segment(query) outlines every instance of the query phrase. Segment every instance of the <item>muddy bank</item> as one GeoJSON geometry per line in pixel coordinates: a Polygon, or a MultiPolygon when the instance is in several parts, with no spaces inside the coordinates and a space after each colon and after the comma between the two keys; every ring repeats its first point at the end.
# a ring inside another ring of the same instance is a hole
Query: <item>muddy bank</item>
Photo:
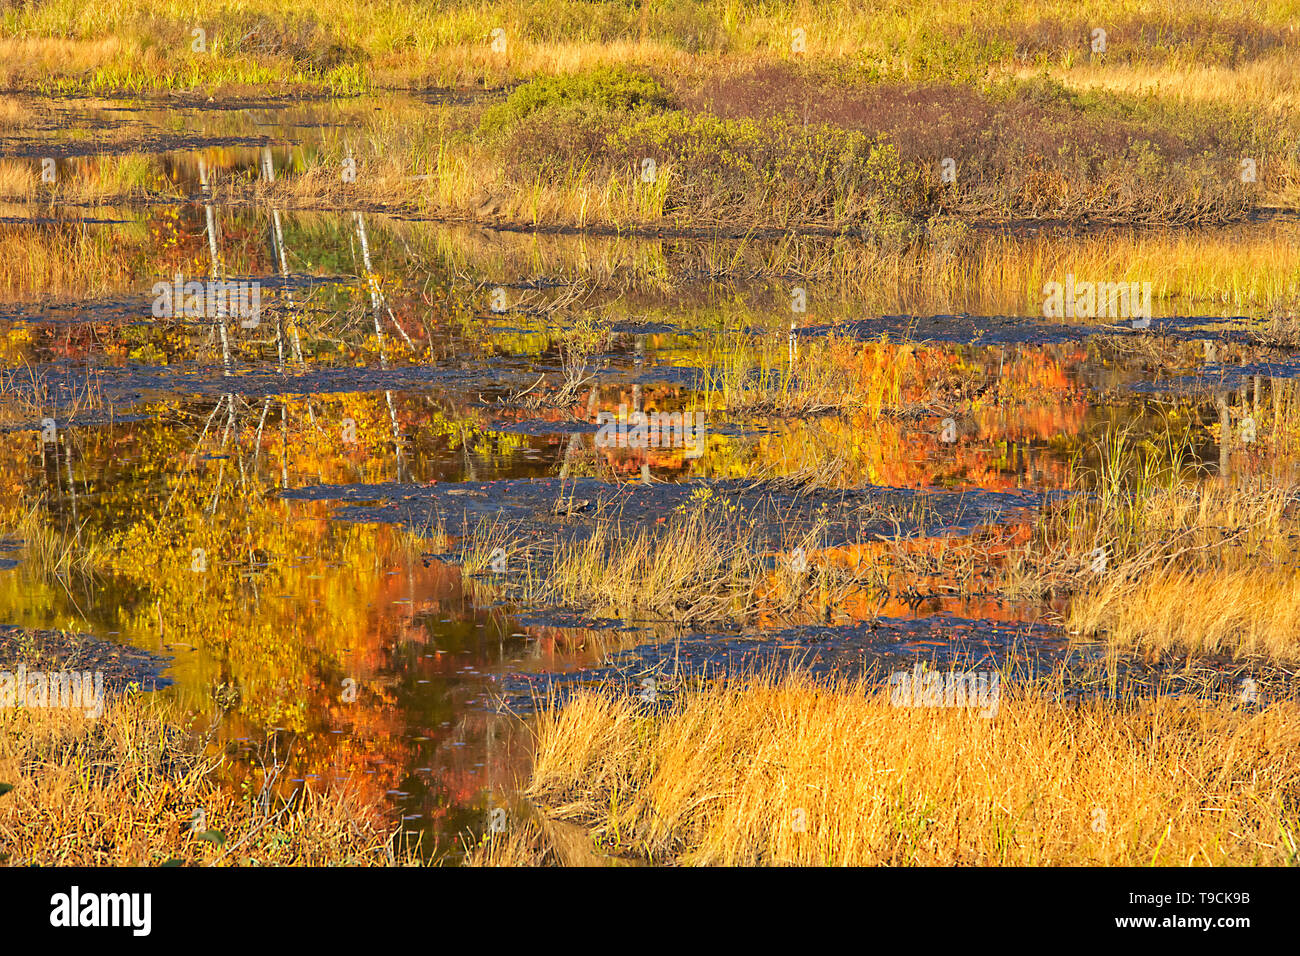
{"type": "Polygon", "coordinates": [[[171,685],[171,679],[162,675],[171,659],[138,648],[99,638],[90,634],[44,629],[30,629],[0,623],[0,670],[16,671],[20,666],[29,671],[89,671],[102,673],[105,688],[114,693],[121,692],[132,682],[145,690],[154,690],[171,685]]]}
{"type": "Polygon", "coordinates": [[[623,523],[629,528],[652,526],[691,505],[693,499],[703,488],[743,512],[726,520],[752,522],[761,540],[774,550],[782,548],[790,535],[806,534],[816,526],[824,527],[823,546],[832,547],[876,539],[969,533],[982,526],[1033,512],[1067,494],[1062,491],[950,491],[883,487],[843,489],[801,488],[797,482],[729,480],[615,484],[590,478],[508,480],[457,484],[309,485],[281,492],[286,499],[339,502],[336,518],[348,521],[402,523],[414,528],[427,528],[432,520],[442,522],[449,535],[472,535],[479,526],[504,520],[522,536],[547,532],[565,540],[583,540],[600,521],[623,523]]]}
{"type": "Polygon", "coordinates": [[[505,674],[497,683],[493,704],[499,709],[521,714],[561,706],[577,690],[596,690],[634,697],[659,710],[670,706],[678,689],[712,679],[743,679],[756,674],[796,669],[826,680],[867,678],[869,685],[884,690],[898,673],[999,673],[1001,694],[1015,693],[1027,687],[1047,688],[1067,706],[1098,697],[1123,707],[1142,697],[1184,695],[1203,700],[1229,700],[1256,711],[1280,699],[1300,699],[1300,674],[1265,658],[1236,659],[1215,653],[1197,656],[1110,654],[1103,642],[1081,641],[1051,623],[983,620],[938,615],[914,618],[880,617],[843,626],[813,625],[741,633],[689,633],[673,639],[654,640],[610,654],[604,664],[564,673],[505,674]]]}

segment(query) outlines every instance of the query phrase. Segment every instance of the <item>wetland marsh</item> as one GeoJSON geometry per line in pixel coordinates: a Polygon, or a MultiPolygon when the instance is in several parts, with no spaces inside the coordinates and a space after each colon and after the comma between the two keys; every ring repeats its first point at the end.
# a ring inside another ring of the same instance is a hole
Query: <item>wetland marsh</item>
{"type": "Polygon", "coordinates": [[[93,25],[60,1],[5,5],[0,25],[9,88],[0,94],[0,785],[0,860],[17,865],[304,864],[1295,865],[1300,817],[1300,216],[1293,7],[1088,10],[1111,25],[1100,53],[1088,24],[1052,3],[978,24],[922,3],[933,37],[830,6],[572,3],[441,8],[424,23],[408,5],[316,15],[295,1],[216,10],[198,52],[185,10],[111,2],[93,25]],[[66,673],[98,673],[105,712],[90,717],[66,701],[66,673]]]}

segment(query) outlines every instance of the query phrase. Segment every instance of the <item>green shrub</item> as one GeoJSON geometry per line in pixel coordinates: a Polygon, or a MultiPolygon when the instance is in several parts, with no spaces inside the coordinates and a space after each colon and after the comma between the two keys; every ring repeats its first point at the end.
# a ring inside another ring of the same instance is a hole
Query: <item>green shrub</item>
{"type": "Polygon", "coordinates": [[[623,113],[640,110],[650,111],[667,108],[671,102],[663,86],[652,77],[620,67],[604,67],[581,73],[541,78],[524,84],[515,89],[504,102],[485,110],[480,126],[482,135],[494,136],[508,131],[530,116],[554,110],[562,111],[578,108],[584,112],[623,113]]]}
{"type": "Polygon", "coordinates": [[[633,165],[645,156],[689,170],[688,179],[708,183],[711,191],[729,193],[734,201],[769,187],[827,201],[833,196],[854,192],[900,209],[910,209],[914,205],[919,176],[914,165],[903,163],[895,147],[881,138],[827,124],[805,125],[793,115],[781,115],[761,120],[720,118],[712,114],[672,111],[649,116],[615,130],[606,139],[605,150],[614,161],[633,165]]]}

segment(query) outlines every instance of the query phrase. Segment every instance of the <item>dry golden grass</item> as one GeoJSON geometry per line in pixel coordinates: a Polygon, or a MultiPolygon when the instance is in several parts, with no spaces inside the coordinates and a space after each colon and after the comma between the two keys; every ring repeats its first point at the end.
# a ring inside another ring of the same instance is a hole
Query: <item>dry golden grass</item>
{"type": "Polygon", "coordinates": [[[833,336],[800,339],[792,333],[756,335],[742,333],[718,338],[705,364],[703,387],[706,404],[718,404],[731,414],[803,415],[835,410],[864,409],[873,418],[902,401],[903,385],[917,374],[913,345],[890,346],[886,341],[864,344],[833,336]]]}
{"type": "Polygon", "coordinates": [[[1150,457],[1144,467],[1119,450],[1103,462],[1096,492],[1049,511],[1031,544],[1013,557],[1002,572],[1004,588],[1016,594],[1068,591],[1073,595],[1063,621],[1072,633],[1107,636],[1116,646],[1131,650],[1262,655],[1292,661],[1300,655],[1300,570],[1296,566],[1293,542],[1297,534],[1297,488],[1287,481],[1226,482],[1217,478],[1162,486],[1150,457]],[[1152,469],[1143,479],[1132,475],[1143,467],[1152,469]],[[1127,485],[1118,479],[1121,473],[1131,476],[1127,485]]]}
{"type": "Polygon", "coordinates": [[[896,707],[861,683],[820,686],[807,676],[791,675],[715,684],[682,693],[668,712],[648,716],[635,699],[587,691],[538,718],[535,762],[529,796],[549,817],[583,823],[602,845],[661,863],[713,865],[778,864],[813,865],[1157,865],[1296,864],[1300,779],[1300,708],[1289,700],[1258,711],[1168,698],[1064,707],[1034,693],[1004,695],[995,717],[987,719],[970,710],[896,707]]]}
{"type": "Polygon", "coordinates": [[[1295,587],[1298,577],[1293,542],[1299,533],[1297,509],[1300,493],[1291,479],[1225,481],[1220,478],[1185,479],[1184,451],[1170,438],[1166,448],[1135,440],[1126,429],[1117,429],[1098,441],[1094,481],[1081,483],[1082,494],[1046,513],[1032,542],[1009,562],[1003,575],[1009,590],[1041,593],[1061,590],[1074,594],[1064,620],[1069,631],[1090,635],[1104,634],[1119,647],[1204,653],[1263,654],[1290,661],[1300,654],[1300,600],[1295,587]]]}
{"type": "MultiPolygon", "coordinates": [[[[1295,83],[1300,60],[1293,50],[1284,50],[1230,67],[1222,64],[1177,62],[1161,64],[1081,63],[1067,69],[1050,70],[1049,74],[1068,86],[1078,89],[1100,89],[1129,94],[1153,94],[1193,102],[1206,102],[1234,106],[1244,103],[1256,103],[1260,110],[1287,111],[1300,106],[1300,87],[1295,83]]],[[[1041,71],[1022,69],[1015,74],[1024,80],[1041,75],[1041,71]]]]}
{"type": "Polygon", "coordinates": [[[21,556],[23,564],[41,578],[72,573],[85,575],[94,573],[105,559],[104,547],[88,533],[83,535],[81,528],[59,527],[45,516],[37,505],[24,507],[21,502],[15,502],[17,515],[14,520],[6,520],[5,509],[0,510],[0,536],[16,538],[22,542],[21,556]]]}
{"type": "Polygon", "coordinates": [[[32,122],[36,115],[23,101],[11,96],[0,96],[0,129],[23,126],[32,122]]]}
{"type": "Polygon", "coordinates": [[[143,197],[165,185],[161,164],[157,158],[139,154],[80,157],[57,168],[55,183],[41,182],[39,162],[32,160],[8,160],[0,162],[0,200],[29,200],[35,197],[53,203],[108,203],[114,201],[129,202],[143,197]]]}
{"type": "Polygon", "coordinates": [[[541,600],[563,606],[590,607],[601,612],[633,616],[639,613],[682,615],[714,620],[729,616],[748,617],[757,601],[761,575],[761,558],[752,535],[719,533],[720,516],[711,516],[703,509],[695,509],[683,519],[672,521],[665,530],[656,532],[640,527],[631,535],[612,522],[601,523],[587,540],[559,546],[550,573],[539,583],[541,600]]]}
{"type": "Polygon", "coordinates": [[[47,37],[28,36],[24,37],[0,37],[0,75],[6,86],[14,87],[41,77],[86,74],[111,61],[120,54],[122,45],[119,39],[113,36],[93,39],[75,39],[53,36],[47,37]]]}
{"type": "Polygon", "coordinates": [[[1073,631],[1085,633],[1105,632],[1116,645],[1162,651],[1264,655],[1289,662],[1300,658],[1300,570],[1257,567],[1231,569],[1163,570],[1124,579],[1118,574],[1078,596],[1072,604],[1066,625],[1073,631]]]}
{"type": "Polygon", "coordinates": [[[972,249],[969,265],[984,287],[1003,289],[1006,296],[1021,296],[1029,315],[1041,315],[1044,283],[1063,280],[1067,273],[1083,281],[1151,282],[1153,300],[1169,310],[1195,310],[1192,314],[1214,314],[1222,308],[1287,301],[1300,296],[1300,243],[1296,242],[1300,232],[1294,224],[1281,222],[1210,230],[1117,230],[1072,237],[1064,241],[1059,236],[1041,235],[1026,240],[1008,236],[985,239],[972,249]]]}
{"type": "MultiPolygon", "coordinates": [[[[18,225],[0,225],[0,293],[17,297],[47,294],[99,295],[129,286],[141,261],[125,243],[116,241],[112,234],[99,230],[89,230],[61,224],[35,230],[18,225]]],[[[0,176],[6,167],[0,163],[0,176]]]]}
{"type": "Polygon", "coordinates": [[[114,699],[99,719],[91,719],[75,709],[0,709],[0,782],[14,787],[0,798],[0,852],[10,864],[51,866],[156,865],[175,858],[202,865],[262,864],[267,865],[377,865],[393,862],[389,841],[372,812],[344,793],[305,793],[299,801],[265,812],[219,783],[213,772],[221,759],[205,756],[197,738],[181,729],[167,708],[137,696],[114,699]],[[202,811],[206,831],[193,827],[196,811],[202,811]],[[199,835],[213,831],[223,834],[223,843],[199,835]]]}
{"type": "MultiPolygon", "coordinates": [[[[623,522],[613,513],[597,517],[591,533],[583,539],[556,542],[546,547],[547,560],[509,576],[510,599],[541,606],[579,608],[594,614],[682,623],[780,621],[792,623],[829,619],[847,598],[879,583],[881,566],[867,555],[849,567],[822,551],[820,524],[803,530],[782,529],[780,547],[775,553],[734,503],[702,487],[694,498],[651,529],[638,521],[623,522]]],[[[510,556],[539,549],[516,540],[499,527],[465,548],[464,565],[471,575],[486,566],[491,549],[499,547],[510,556]]]]}
{"type": "Polygon", "coordinates": [[[0,164],[0,197],[26,199],[36,194],[38,175],[29,162],[10,160],[2,160],[0,164]]]}
{"type": "Polygon", "coordinates": [[[1035,567],[1046,581],[1082,587],[1095,582],[1094,558],[1104,552],[1104,573],[1131,577],[1176,565],[1222,566],[1222,561],[1276,563],[1286,561],[1292,550],[1285,534],[1295,529],[1300,491],[1292,480],[1226,482],[1206,477],[1189,456],[1186,434],[1176,414],[1162,419],[1159,444],[1138,433],[1139,421],[1111,425],[1088,449],[1090,465],[1076,464],[1069,480],[1074,496],[1045,508],[1030,547],[1021,556],[1026,565],[1035,567]]]}
{"type": "Polygon", "coordinates": [[[368,129],[368,139],[355,150],[356,180],[345,184],[341,179],[342,158],[318,158],[299,176],[282,178],[270,185],[259,179],[252,187],[242,180],[218,180],[213,187],[219,197],[231,200],[266,202],[290,208],[355,208],[358,202],[374,208],[411,208],[452,220],[583,227],[660,222],[674,174],[671,164],[664,164],[653,184],[643,184],[632,169],[593,179],[581,170],[571,170],[565,175],[516,176],[507,171],[507,159],[479,144],[443,139],[412,141],[393,129],[368,129]]]}

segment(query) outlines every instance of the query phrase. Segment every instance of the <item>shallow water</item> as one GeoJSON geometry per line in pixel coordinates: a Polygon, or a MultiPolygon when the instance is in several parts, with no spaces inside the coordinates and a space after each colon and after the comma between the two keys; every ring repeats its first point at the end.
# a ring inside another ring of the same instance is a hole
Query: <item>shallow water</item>
{"type": "Polygon", "coordinates": [[[691,265],[719,252],[713,240],[528,235],[350,211],[298,212],[204,201],[197,168],[260,172],[264,146],[282,176],[348,119],[328,102],[244,111],[103,103],[69,108],[31,137],[3,140],[6,157],[57,155],[67,176],[97,150],[86,129],[115,138],[114,151],[166,153],[168,173],[192,199],[101,209],[34,204],[4,208],[1,226],[53,263],[48,280],[10,287],[0,299],[0,624],[67,632],[157,655],[155,672],[136,654],[133,676],[179,702],[204,727],[219,697],[233,704],[219,738],[232,754],[231,785],[281,761],[280,792],[312,780],[348,781],[448,859],[483,827],[490,808],[509,803],[526,760],[524,713],[538,696],[602,680],[641,695],[646,682],[798,661],[827,676],[879,672],[921,659],[1022,665],[1095,652],[1059,631],[1051,605],[948,593],[920,576],[886,596],[864,594],[847,619],[811,626],[729,627],[510,605],[487,576],[465,577],[456,559],[458,544],[494,522],[513,521],[540,540],[582,540],[594,527],[579,502],[610,502],[629,530],[652,526],[707,494],[729,502],[754,522],[778,561],[792,533],[824,522],[827,549],[898,537],[928,548],[998,529],[1014,538],[1043,504],[1067,494],[1071,464],[1095,465],[1095,442],[1118,423],[1144,436],[1182,435],[1193,449],[1182,476],[1265,466],[1246,448],[1217,446],[1210,434],[1223,402],[1257,411],[1290,396],[1297,357],[1250,343],[1260,316],[1159,314],[1147,332],[1043,320],[1030,302],[1001,301],[987,314],[944,314],[924,289],[892,315],[806,280],[721,274],[691,265]],[[923,342],[934,362],[1007,387],[975,399],[944,439],[945,403],[922,396],[909,414],[729,415],[703,385],[732,332],[789,328],[788,289],[797,283],[809,296],[791,349],[835,335],[864,342],[923,342]],[[596,448],[596,413],[620,407],[705,413],[698,458],[681,448],[596,448]],[[260,282],[264,311],[250,328],[233,315],[154,316],[155,284],[218,275],[260,282]],[[584,313],[609,316],[614,334],[589,361],[573,413],[507,399],[538,381],[564,378],[559,331],[584,313]],[[753,491],[756,477],[777,478],[842,461],[838,489],[753,491]]]}

